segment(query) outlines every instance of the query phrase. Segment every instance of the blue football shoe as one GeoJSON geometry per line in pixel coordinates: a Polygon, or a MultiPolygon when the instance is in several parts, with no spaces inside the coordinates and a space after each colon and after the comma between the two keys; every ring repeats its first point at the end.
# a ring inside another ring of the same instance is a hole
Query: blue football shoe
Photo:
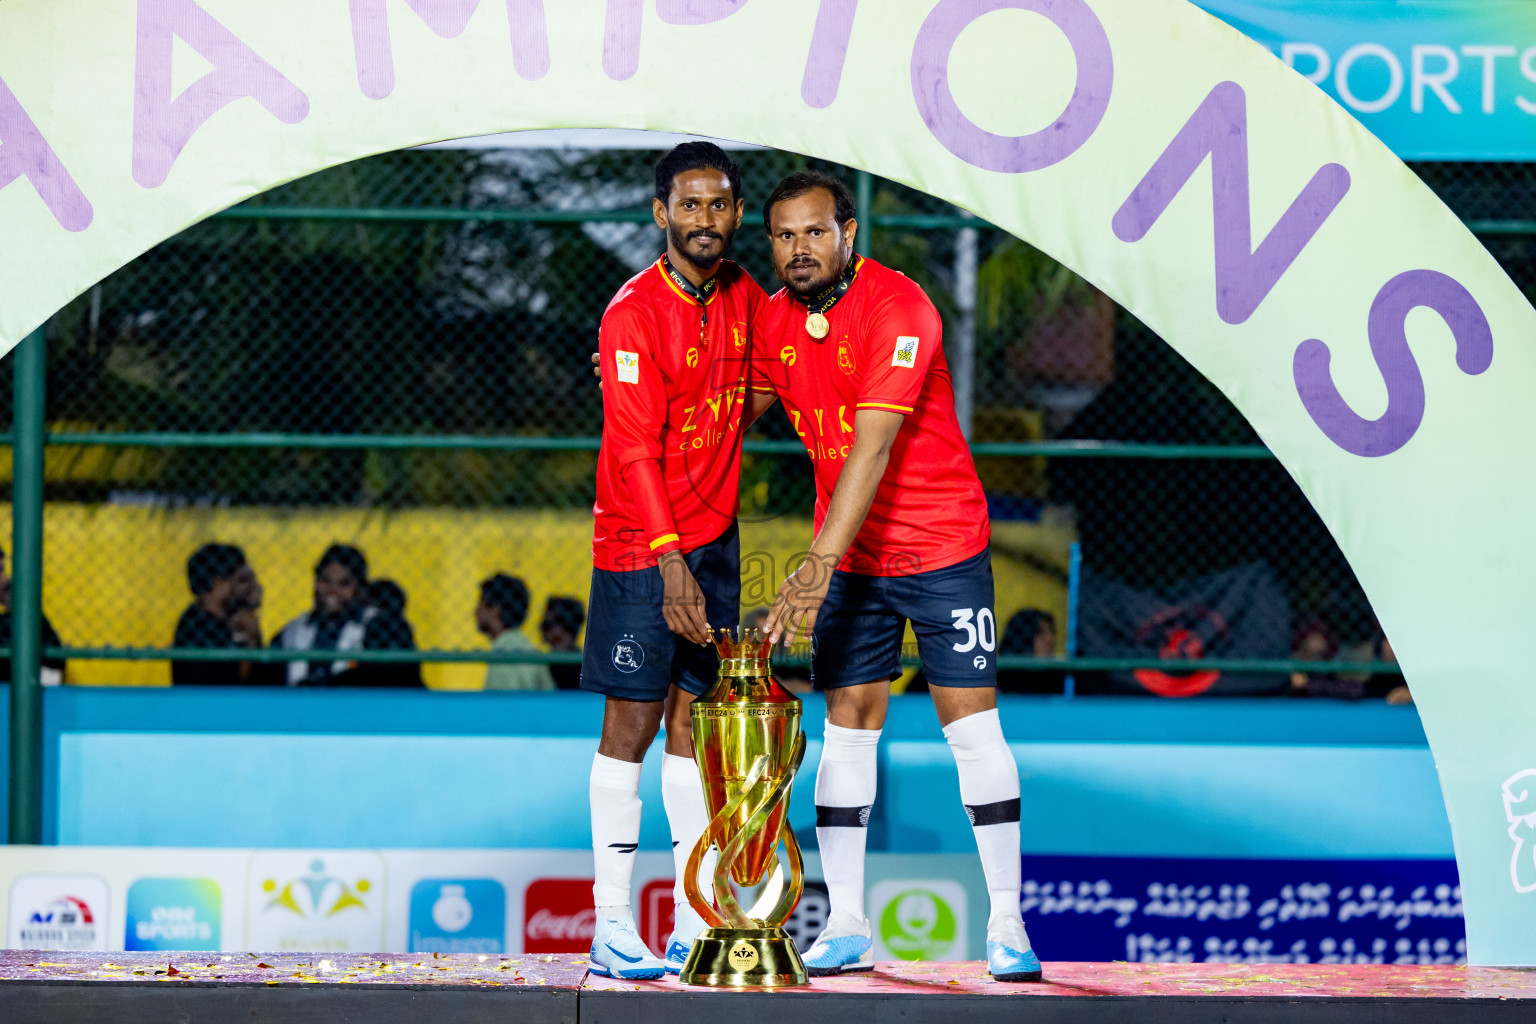
{"type": "Polygon", "coordinates": [[[814,977],[830,976],[848,972],[869,971],[874,969],[873,946],[869,922],[864,918],[855,918],[841,911],[834,911],[823,931],[803,957],[808,975],[814,977]]]}
{"type": "Polygon", "coordinates": [[[670,974],[680,974],[690,954],[693,941],[705,930],[706,924],[700,915],[689,905],[685,904],[674,909],[674,928],[669,940],[664,960],[666,972],[670,974]]]}
{"type": "Polygon", "coordinates": [[[590,970],[595,974],[629,980],[651,980],[661,978],[665,970],[663,962],[654,956],[639,936],[632,917],[598,917],[590,958],[590,970]]]}
{"type": "Polygon", "coordinates": [[[987,954],[989,973],[996,980],[1002,982],[1033,982],[1043,980],[1042,965],[1032,949],[1022,921],[1016,918],[1000,916],[989,923],[987,935],[987,954]]]}

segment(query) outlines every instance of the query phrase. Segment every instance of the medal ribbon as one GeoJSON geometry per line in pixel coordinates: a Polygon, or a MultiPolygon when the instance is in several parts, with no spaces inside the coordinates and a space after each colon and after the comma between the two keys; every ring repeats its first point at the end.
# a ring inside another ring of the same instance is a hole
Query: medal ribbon
{"type": "Polygon", "coordinates": [[[808,314],[825,314],[845,296],[855,279],[864,257],[855,254],[838,281],[806,303],[808,314]]]}
{"type": "Polygon", "coordinates": [[[705,336],[705,327],[708,321],[707,305],[719,287],[717,277],[712,277],[704,283],[702,287],[697,287],[682,274],[673,267],[668,256],[664,255],[662,259],[663,268],[677,288],[700,305],[702,311],[701,328],[701,342],[705,336]]]}

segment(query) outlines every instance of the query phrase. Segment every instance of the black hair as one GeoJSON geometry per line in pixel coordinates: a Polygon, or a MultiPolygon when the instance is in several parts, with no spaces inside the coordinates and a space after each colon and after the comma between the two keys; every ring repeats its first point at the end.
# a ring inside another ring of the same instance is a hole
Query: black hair
{"type": "Polygon", "coordinates": [[[496,609],[504,627],[514,629],[522,625],[526,619],[530,598],[529,589],[522,579],[505,574],[496,574],[481,583],[481,596],[486,605],[496,609]]]}
{"type": "Polygon", "coordinates": [[[655,169],[655,196],[664,206],[668,205],[677,175],[690,171],[714,169],[726,174],[734,200],[740,200],[742,196],[741,172],[737,164],[716,144],[709,142],[689,142],[677,146],[659,160],[655,169]]]}
{"type": "Polygon", "coordinates": [[[317,577],[328,566],[333,564],[340,565],[351,573],[358,586],[365,586],[368,581],[368,567],[366,559],[362,552],[355,547],[333,542],[323,553],[315,567],[317,577]]]}
{"type": "Polygon", "coordinates": [[[586,617],[584,610],[579,600],[571,597],[556,596],[548,598],[542,622],[565,628],[574,637],[579,633],[586,617]]]}
{"type": "Polygon", "coordinates": [[[396,581],[386,578],[380,578],[369,583],[367,590],[368,602],[384,614],[399,617],[403,616],[407,602],[406,593],[396,581]]]}
{"type": "Polygon", "coordinates": [[[194,595],[201,597],[209,592],[218,580],[228,578],[247,563],[243,552],[238,546],[216,543],[209,543],[200,547],[189,557],[186,568],[189,585],[194,595]]]}
{"type": "Polygon", "coordinates": [[[778,203],[799,197],[818,189],[826,189],[834,200],[836,223],[840,229],[849,221],[857,218],[857,208],[851,192],[840,178],[822,171],[808,170],[792,174],[780,181],[764,203],[763,214],[765,228],[771,235],[771,211],[778,203]]]}
{"type": "Polygon", "coordinates": [[[1056,630],[1055,619],[1049,612],[1034,608],[1025,608],[1011,616],[1004,630],[999,653],[1024,654],[1033,654],[1035,639],[1040,635],[1042,628],[1049,629],[1053,634],[1056,630]]]}

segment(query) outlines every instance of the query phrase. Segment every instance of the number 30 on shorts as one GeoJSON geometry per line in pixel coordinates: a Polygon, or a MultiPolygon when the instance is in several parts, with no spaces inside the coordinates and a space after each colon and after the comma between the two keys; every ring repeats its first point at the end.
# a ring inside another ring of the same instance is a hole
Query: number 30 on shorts
{"type": "Polygon", "coordinates": [[[969,608],[955,609],[951,611],[955,628],[964,632],[966,636],[965,642],[953,643],[953,649],[957,652],[964,653],[975,649],[979,643],[984,651],[994,651],[996,647],[996,630],[995,619],[990,608],[983,607],[979,611],[969,608]]]}

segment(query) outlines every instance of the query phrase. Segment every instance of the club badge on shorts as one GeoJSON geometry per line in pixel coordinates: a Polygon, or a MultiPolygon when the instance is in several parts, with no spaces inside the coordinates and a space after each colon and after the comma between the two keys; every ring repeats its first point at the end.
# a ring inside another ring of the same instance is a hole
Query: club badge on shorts
{"type": "Polygon", "coordinates": [[[643,666],[645,658],[643,645],[630,635],[626,635],[614,645],[611,656],[613,664],[618,670],[627,674],[636,672],[643,666]]]}

